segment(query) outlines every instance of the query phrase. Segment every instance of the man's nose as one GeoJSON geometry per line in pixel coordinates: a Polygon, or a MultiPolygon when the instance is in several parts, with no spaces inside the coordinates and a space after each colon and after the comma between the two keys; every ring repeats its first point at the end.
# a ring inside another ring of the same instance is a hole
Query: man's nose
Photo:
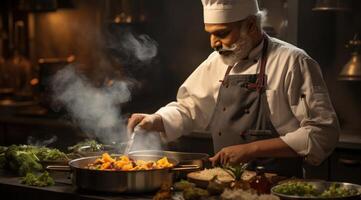
{"type": "Polygon", "coordinates": [[[215,50],[217,51],[221,49],[222,48],[222,44],[216,37],[212,36],[211,37],[211,47],[215,50]]]}

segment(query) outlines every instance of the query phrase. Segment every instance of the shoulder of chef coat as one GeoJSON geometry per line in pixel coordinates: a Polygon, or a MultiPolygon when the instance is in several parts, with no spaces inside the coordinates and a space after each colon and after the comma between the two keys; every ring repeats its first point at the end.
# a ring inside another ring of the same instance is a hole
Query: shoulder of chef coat
{"type": "Polygon", "coordinates": [[[337,143],[339,135],[339,126],[337,117],[328,94],[327,88],[323,78],[319,64],[302,50],[290,44],[274,39],[274,44],[276,48],[275,56],[279,56],[279,60],[285,67],[281,70],[283,74],[281,83],[279,90],[286,94],[288,106],[291,110],[294,119],[288,121],[298,121],[299,127],[289,131],[280,138],[300,155],[304,157],[306,162],[313,165],[318,165],[331,154],[337,143]]]}

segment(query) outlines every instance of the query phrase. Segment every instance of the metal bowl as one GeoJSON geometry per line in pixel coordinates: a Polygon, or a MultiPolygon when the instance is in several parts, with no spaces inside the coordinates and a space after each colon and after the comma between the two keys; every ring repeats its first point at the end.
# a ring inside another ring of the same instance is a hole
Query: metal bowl
{"type": "MultiPolygon", "coordinates": [[[[289,195],[284,194],[276,192],[275,193],[276,188],[286,182],[284,182],[271,188],[271,193],[279,197],[283,200],[293,200],[297,199],[302,200],[306,199],[319,200],[332,199],[336,200],[361,199],[361,186],[356,184],[342,182],[338,182],[318,181],[301,181],[306,183],[311,184],[316,187],[316,192],[320,194],[324,191],[328,189],[332,184],[336,184],[341,187],[343,187],[349,189],[353,189],[358,191],[358,194],[344,197],[327,197],[309,196],[289,195]]],[[[302,182],[300,181],[288,181],[291,182],[302,182]]]]}

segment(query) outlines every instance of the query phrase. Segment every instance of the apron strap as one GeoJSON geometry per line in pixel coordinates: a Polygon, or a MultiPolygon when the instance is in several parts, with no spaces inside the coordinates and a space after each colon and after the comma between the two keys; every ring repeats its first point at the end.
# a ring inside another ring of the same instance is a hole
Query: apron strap
{"type": "Polygon", "coordinates": [[[230,64],[227,68],[226,72],[224,76],[223,80],[219,80],[219,82],[221,82],[223,86],[227,85],[226,80],[226,79],[230,72],[233,66],[230,66],[230,64]]]}
{"type": "Polygon", "coordinates": [[[262,55],[260,65],[260,71],[257,77],[256,83],[249,83],[247,86],[247,88],[252,89],[256,89],[259,93],[263,92],[264,89],[266,84],[265,81],[266,81],[265,70],[267,62],[267,58],[268,58],[267,54],[268,44],[268,39],[266,35],[264,35],[264,44],[262,50],[262,55]]]}

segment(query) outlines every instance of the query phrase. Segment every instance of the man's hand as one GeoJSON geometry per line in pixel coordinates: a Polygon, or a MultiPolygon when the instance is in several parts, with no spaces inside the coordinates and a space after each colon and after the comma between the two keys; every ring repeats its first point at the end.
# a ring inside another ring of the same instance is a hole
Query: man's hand
{"type": "Polygon", "coordinates": [[[228,165],[226,164],[236,165],[234,164],[244,163],[249,161],[255,157],[253,155],[256,150],[256,148],[251,146],[252,143],[247,144],[243,144],[226,147],[224,148],[220,151],[214,156],[209,159],[214,167],[217,164],[228,165]]]}
{"type": "Polygon", "coordinates": [[[291,148],[280,138],[275,138],[271,139],[261,140],[245,144],[236,145],[227,147],[224,148],[220,151],[214,156],[209,159],[213,165],[219,163],[223,165],[230,164],[236,164],[248,162],[253,159],[261,157],[277,157],[275,158],[284,157],[298,157],[299,155],[291,148]]]}
{"type": "Polygon", "coordinates": [[[162,119],[160,115],[156,114],[148,114],[134,113],[136,114],[132,114],[130,118],[128,120],[128,126],[127,124],[128,133],[129,133],[133,132],[134,128],[138,125],[143,129],[147,131],[153,131],[164,132],[164,127],[162,119]]]}

